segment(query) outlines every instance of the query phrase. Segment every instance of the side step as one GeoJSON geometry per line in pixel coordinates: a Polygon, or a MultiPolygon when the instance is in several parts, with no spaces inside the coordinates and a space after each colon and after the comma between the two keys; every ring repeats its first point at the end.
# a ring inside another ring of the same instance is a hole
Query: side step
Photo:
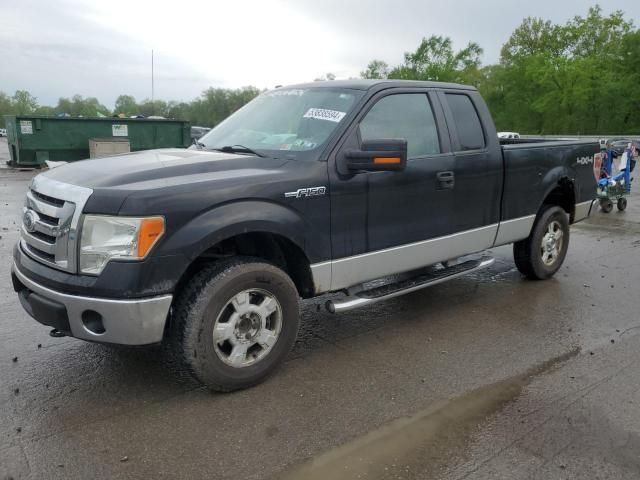
{"type": "Polygon", "coordinates": [[[494,263],[495,259],[490,257],[484,257],[477,260],[470,260],[453,266],[440,269],[426,273],[422,273],[414,277],[403,280],[397,283],[389,284],[358,292],[352,295],[348,296],[343,300],[337,301],[330,300],[326,302],[325,306],[330,313],[338,313],[370,305],[377,302],[393,298],[399,296],[453,279],[484,268],[488,267],[494,263]]]}

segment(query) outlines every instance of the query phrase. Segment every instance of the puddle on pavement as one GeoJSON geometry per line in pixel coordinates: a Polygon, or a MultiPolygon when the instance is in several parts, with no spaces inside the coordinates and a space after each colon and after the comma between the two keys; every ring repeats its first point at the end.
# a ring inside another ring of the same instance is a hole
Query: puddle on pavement
{"type": "Polygon", "coordinates": [[[537,376],[570,359],[581,351],[578,347],[566,353],[548,360],[531,368],[524,373],[493,384],[484,386],[449,401],[440,402],[411,417],[398,419],[376,430],[303,463],[292,467],[276,477],[282,480],[302,479],[307,480],[378,479],[395,478],[428,478],[446,465],[446,454],[456,447],[463,446],[471,430],[491,415],[501,410],[505,404],[517,398],[525,387],[537,376]]]}

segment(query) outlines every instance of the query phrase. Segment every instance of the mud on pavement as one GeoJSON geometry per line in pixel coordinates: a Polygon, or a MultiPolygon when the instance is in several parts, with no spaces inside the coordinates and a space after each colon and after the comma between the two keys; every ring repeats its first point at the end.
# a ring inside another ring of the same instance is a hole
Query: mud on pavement
{"type": "Polygon", "coordinates": [[[375,431],[326,453],[278,477],[284,480],[304,479],[311,480],[331,479],[336,480],[359,478],[379,479],[394,478],[401,476],[414,476],[416,471],[431,478],[447,464],[447,453],[454,449],[459,449],[466,440],[470,430],[520,395],[523,389],[536,377],[578,354],[579,347],[568,352],[541,363],[516,376],[483,386],[448,401],[438,402],[410,417],[396,420],[375,431]]]}

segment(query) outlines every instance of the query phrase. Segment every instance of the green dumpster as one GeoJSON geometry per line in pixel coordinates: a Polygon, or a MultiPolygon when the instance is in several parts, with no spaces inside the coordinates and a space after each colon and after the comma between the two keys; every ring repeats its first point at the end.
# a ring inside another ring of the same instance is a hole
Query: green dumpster
{"type": "Polygon", "coordinates": [[[118,118],[114,117],[94,118],[54,117],[42,116],[5,116],[8,144],[10,152],[10,167],[41,167],[46,160],[57,161],[73,161],[89,158],[89,139],[100,138],[128,139],[131,151],[135,151],[159,148],[185,148],[191,144],[190,126],[188,122],[179,120],[118,118]]]}

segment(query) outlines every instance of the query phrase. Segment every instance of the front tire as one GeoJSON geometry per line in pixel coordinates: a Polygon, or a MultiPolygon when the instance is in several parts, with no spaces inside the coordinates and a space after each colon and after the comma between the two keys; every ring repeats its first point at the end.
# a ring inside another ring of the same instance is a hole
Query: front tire
{"type": "Polygon", "coordinates": [[[231,391],[250,387],[261,382],[277,369],[291,349],[296,339],[299,323],[298,293],[290,277],[278,267],[253,258],[237,258],[215,264],[202,270],[191,279],[177,299],[172,319],[171,348],[197,379],[214,391],[231,391]]]}
{"type": "Polygon", "coordinates": [[[531,233],[527,239],[514,243],[514,260],[519,271],[528,278],[534,280],[541,280],[550,278],[559,270],[566,256],[570,234],[569,223],[566,213],[562,208],[555,206],[548,206],[539,213],[531,233]]]}

